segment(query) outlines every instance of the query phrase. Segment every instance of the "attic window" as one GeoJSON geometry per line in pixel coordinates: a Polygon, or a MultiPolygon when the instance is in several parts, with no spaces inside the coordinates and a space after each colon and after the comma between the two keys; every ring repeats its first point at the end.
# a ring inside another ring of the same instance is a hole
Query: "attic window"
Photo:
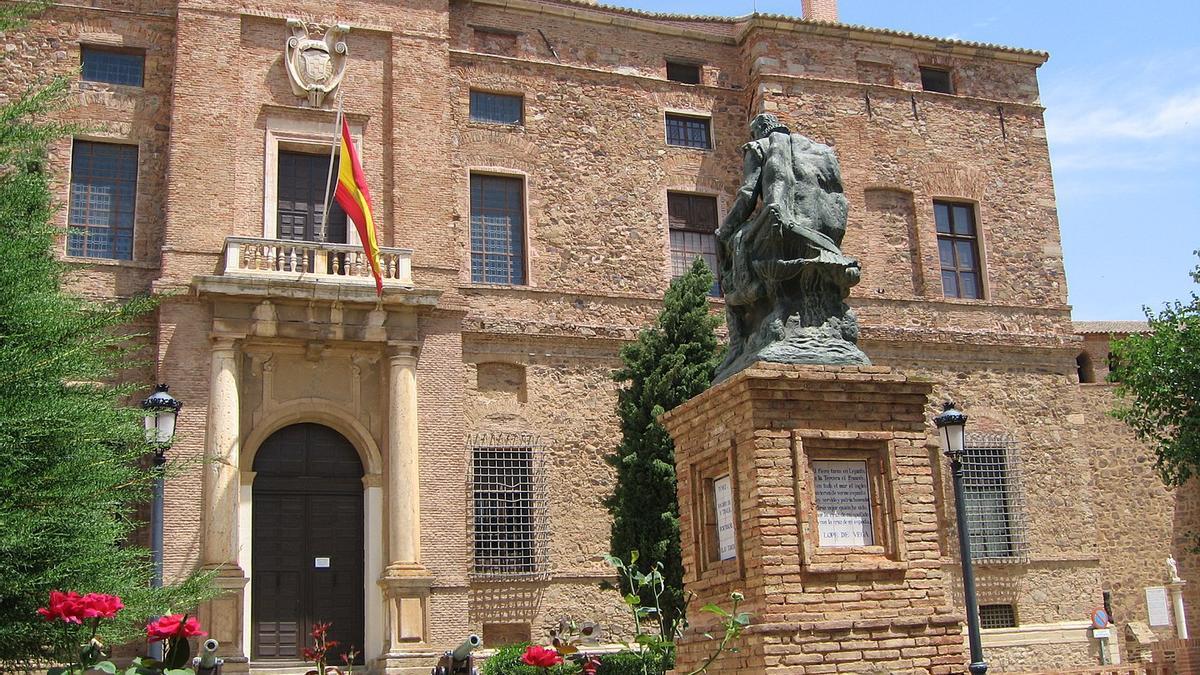
{"type": "Polygon", "coordinates": [[[689,84],[700,84],[702,80],[701,75],[701,67],[699,64],[666,60],[667,80],[689,84]]]}
{"type": "Polygon", "coordinates": [[[921,66],[920,71],[922,87],[925,91],[929,91],[950,94],[954,93],[953,85],[950,70],[936,67],[921,66]]]}

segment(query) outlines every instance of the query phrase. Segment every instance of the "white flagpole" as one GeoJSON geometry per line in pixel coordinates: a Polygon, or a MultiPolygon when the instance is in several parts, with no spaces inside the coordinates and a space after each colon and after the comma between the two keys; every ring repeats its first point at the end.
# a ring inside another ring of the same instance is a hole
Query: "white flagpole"
{"type": "Polygon", "coordinates": [[[331,152],[326,184],[324,208],[321,225],[322,229],[322,238],[327,237],[328,219],[331,203],[331,186],[334,166],[337,159],[337,152],[341,137],[342,118],[343,110],[342,105],[344,101],[340,87],[337,94],[338,104],[335,122],[334,138],[331,147],[331,152]]]}

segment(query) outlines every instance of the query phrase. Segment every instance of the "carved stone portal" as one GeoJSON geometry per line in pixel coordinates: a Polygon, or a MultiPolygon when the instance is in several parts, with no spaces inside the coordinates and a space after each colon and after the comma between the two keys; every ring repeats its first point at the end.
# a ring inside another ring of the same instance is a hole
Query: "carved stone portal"
{"type": "Polygon", "coordinates": [[[345,23],[328,26],[305,22],[298,19],[288,19],[287,24],[291,32],[285,44],[285,64],[294,93],[298,96],[307,98],[310,106],[319,107],[323,104],[325,97],[337,89],[345,73],[348,51],[348,47],[342,38],[351,30],[345,23]]]}

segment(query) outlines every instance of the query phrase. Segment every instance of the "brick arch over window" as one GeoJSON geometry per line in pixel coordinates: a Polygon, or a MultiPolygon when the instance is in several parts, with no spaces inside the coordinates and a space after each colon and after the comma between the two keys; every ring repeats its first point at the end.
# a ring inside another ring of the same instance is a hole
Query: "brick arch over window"
{"type": "Polygon", "coordinates": [[[243,443],[245,452],[241,453],[241,470],[247,472],[252,471],[254,459],[262,445],[275,431],[293,424],[309,422],[328,426],[344,436],[355,447],[367,475],[378,475],[382,473],[382,460],[378,445],[368,429],[350,412],[326,399],[306,398],[293,400],[270,411],[262,420],[255,424],[243,443]]]}

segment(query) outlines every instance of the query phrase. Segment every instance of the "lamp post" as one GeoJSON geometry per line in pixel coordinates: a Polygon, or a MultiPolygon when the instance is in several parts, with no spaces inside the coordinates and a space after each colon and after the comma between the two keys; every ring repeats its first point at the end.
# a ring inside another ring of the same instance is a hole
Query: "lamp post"
{"type": "Polygon", "coordinates": [[[154,450],[154,483],[151,522],[151,545],[154,569],[153,586],[158,589],[163,583],[163,512],[164,488],[163,467],[166,462],[166,453],[172,443],[175,430],[177,415],[183,404],[168,393],[168,384],[158,384],[152,394],[141,403],[145,413],[145,438],[154,450]]]}
{"type": "Polygon", "coordinates": [[[974,675],[985,675],[988,666],[983,657],[975,583],[970,545],[970,538],[963,495],[963,472],[962,461],[965,445],[965,430],[967,415],[957,409],[953,402],[948,401],[943,404],[943,412],[933,419],[939,432],[944,453],[950,459],[952,471],[956,514],[967,619],[969,645],[971,662],[968,670],[974,675]]]}

